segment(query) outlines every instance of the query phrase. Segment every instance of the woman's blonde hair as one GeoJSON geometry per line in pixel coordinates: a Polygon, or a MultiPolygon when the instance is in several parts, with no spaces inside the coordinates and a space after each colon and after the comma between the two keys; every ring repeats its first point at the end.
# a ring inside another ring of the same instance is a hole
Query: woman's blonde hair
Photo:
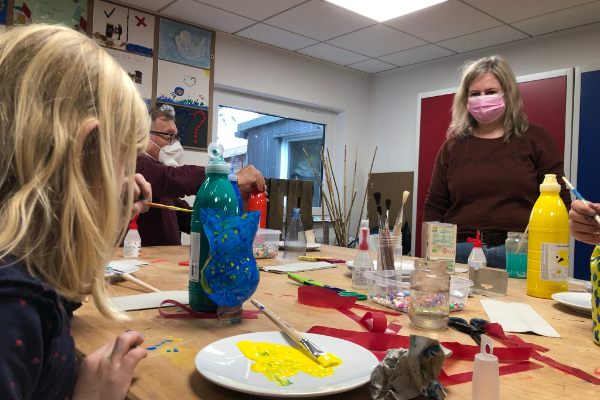
{"type": "Polygon", "coordinates": [[[504,92],[503,98],[506,108],[503,115],[504,141],[508,142],[511,135],[521,137],[529,127],[528,119],[522,110],[522,100],[519,88],[513,72],[506,59],[498,55],[495,55],[466,63],[463,68],[461,84],[454,98],[452,112],[452,121],[447,133],[447,137],[454,137],[462,139],[473,136],[477,122],[467,109],[469,87],[479,77],[487,73],[493,74],[500,83],[504,92]]]}
{"type": "Polygon", "coordinates": [[[123,319],[127,318],[111,305],[107,298],[103,275],[131,213],[133,198],[133,179],[137,154],[146,149],[149,126],[149,120],[145,105],[132,81],[111,56],[88,38],[67,27],[36,25],[16,29],[0,35],[0,227],[0,257],[12,254],[25,264],[31,274],[53,288],[67,300],[80,300],[85,293],[92,293],[97,307],[106,316],[123,319]],[[98,126],[90,131],[86,127],[92,127],[96,120],[98,126]]]}

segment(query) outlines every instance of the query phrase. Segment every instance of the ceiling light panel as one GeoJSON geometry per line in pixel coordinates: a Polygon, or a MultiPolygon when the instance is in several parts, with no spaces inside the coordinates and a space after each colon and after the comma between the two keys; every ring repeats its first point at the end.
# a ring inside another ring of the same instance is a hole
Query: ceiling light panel
{"type": "Polygon", "coordinates": [[[421,0],[417,1],[411,0],[371,0],[367,1],[361,0],[326,0],[326,1],[359,14],[375,20],[381,22],[401,16],[422,9],[447,1],[448,0],[421,0]]]}

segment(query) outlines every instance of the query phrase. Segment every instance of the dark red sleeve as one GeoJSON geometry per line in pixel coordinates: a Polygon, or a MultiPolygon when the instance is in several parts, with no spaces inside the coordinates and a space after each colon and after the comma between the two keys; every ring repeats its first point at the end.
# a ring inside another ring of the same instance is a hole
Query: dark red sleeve
{"type": "Polygon", "coordinates": [[[191,195],[196,195],[199,188],[205,180],[205,168],[200,166],[186,165],[178,167],[174,167],[166,166],[159,162],[152,160],[147,156],[142,154],[137,158],[136,172],[141,174],[152,185],[152,194],[153,198],[179,198],[191,195]]]}
{"type": "MultiPolygon", "coordinates": [[[[191,219],[192,213],[187,212],[177,211],[177,219],[178,223],[179,231],[189,234],[191,230],[191,219]]],[[[186,201],[178,198],[173,199],[175,207],[190,209],[192,208],[186,201]]]]}
{"type": "Polygon", "coordinates": [[[445,214],[451,205],[450,194],[448,188],[448,178],[447,178],[449,154],[448,145],[448,141],[446,141],[439,150],[435,163],[431,181],[427,197],[424,204],[423,222],[434,221],[438,221],[443,222],[445,214]]]}
{"type": "Polygon", "coordinates": [[[560,151],[554,137],[544,128],[540,126],[532,124],[530,129],[537,131],[536,139],[537,161],[537,179],[540,184],[543,182],[546,174],[555,174],[557,179],[561,186],[561,190],[560,195],[569,211],[571,207],[571,197],[568,189],[562,178],[564,175],[564,156],[560,151]]]}

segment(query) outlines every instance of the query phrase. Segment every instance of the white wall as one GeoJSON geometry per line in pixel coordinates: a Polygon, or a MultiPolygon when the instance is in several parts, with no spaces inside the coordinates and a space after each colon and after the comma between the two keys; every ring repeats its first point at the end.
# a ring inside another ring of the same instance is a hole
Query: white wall
{"type": "Polygon", "coordinates": [[[460,86],[460,68],[464,62],[493,54],[500,54],[507,58],[516,76],[520,76],[600,62],[600,50],[598,46],[600,39],[600,24],[591,24],[583,27],[567,30],[451,57],[374,75],[371,82],[372,98],[371,108],[372,114],[370,129],[381,148],[373,170],[378,172],[413,171],[416,167],[415,145],[417,116],[417,97],[420,93],[460,86]]]}
{"type": "MultiPolygon", "coordinates": [[[[360,161],[358,167],[361,171],[369,167],[374,145],[365,145],[362,139],[369,130],[370,100],[369,90],[371,77],[367,74],[308,57],[217,31],[215,57],[215,100],[218,100],[218,89],[226,90],[298,105],[301,108],[318,112],[331,113],[335,115],[335,132],[326,130],[326,135],[334,135],[333,148],[329,148],[335,161],[336,176],[343,176],[343,145],[348,144],[348,154],[353,154],[358,145],[360,161]]],[[[206,152],[186,150],[184,154],[184,164],[206,165],[208,159],[206,152]]],[[[357,176],[357,187],[362,191],[366,182],[366,173],[357,176]]],[[[355,205],[354,212],[356,225],[360,213],[355,205]]],[[[353,171],[353,159],[348,164],[348,175],[353,171]]],[[[214,102],[214,108],[218,111],[218,101],[214,102]]],[[[213,136],[217,135],[214,127],[213,136]]]]}

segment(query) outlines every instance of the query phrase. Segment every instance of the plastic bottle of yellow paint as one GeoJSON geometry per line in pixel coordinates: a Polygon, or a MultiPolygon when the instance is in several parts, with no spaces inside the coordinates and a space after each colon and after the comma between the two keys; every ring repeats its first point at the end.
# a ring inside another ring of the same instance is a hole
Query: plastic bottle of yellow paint
{"type": "Polygon", "coordinates": [[[527,294],[536,297],[549,298],[555,293],[568,291],[568,261],[570,234],[567,209],[560,195],[561,187],[554,174],[547,174],[544,181],[540,186],[540,196],[535,204],[530,217],[529,226],[529,235],[527,269],[527,294]]]}

